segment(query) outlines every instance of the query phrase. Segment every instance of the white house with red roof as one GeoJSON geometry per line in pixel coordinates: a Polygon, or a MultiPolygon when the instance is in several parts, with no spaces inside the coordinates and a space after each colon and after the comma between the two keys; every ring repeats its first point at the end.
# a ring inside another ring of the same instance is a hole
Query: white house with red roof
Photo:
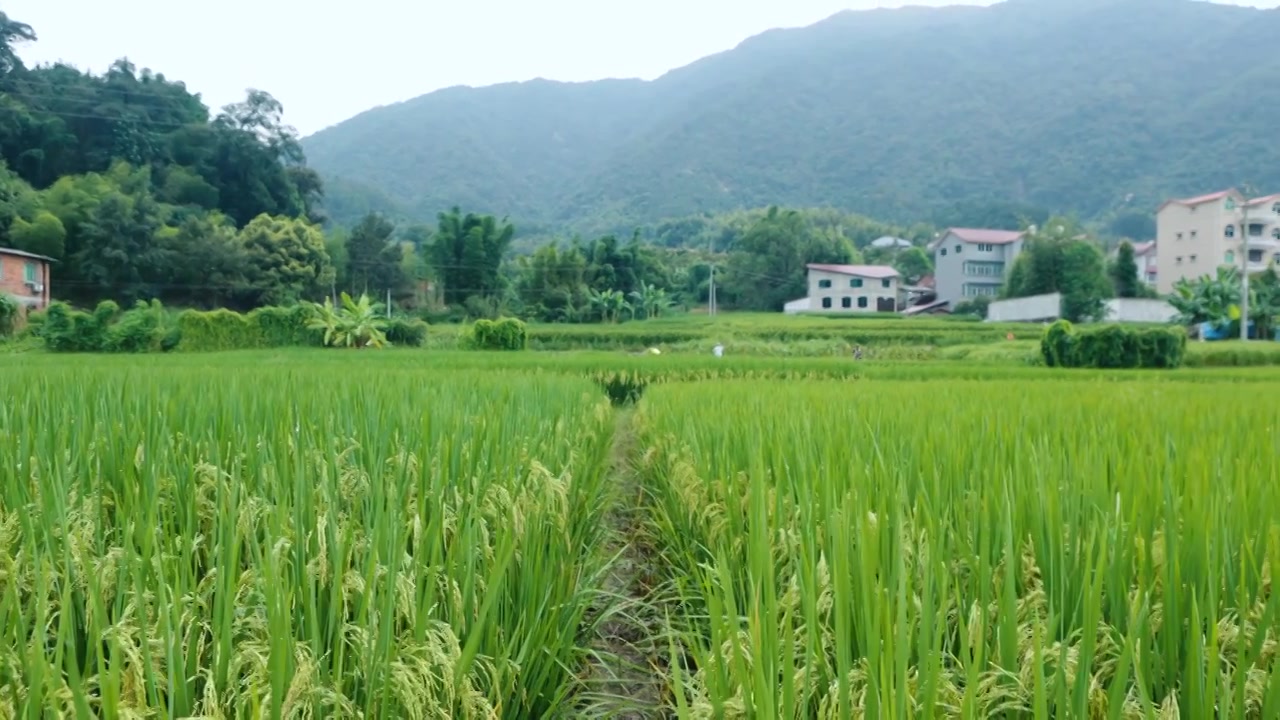
{"type": "Polygon", "coordinates": [[[900,274],[891,266],[864,265],[807,264],[808,296],[786,304],[785,312],[845,312],[852,313],[897,312],[900,274]]]}
{"type": "Polygon", "coordinates": [[[1156,288],[1161,294],[1170,293],[1178,280],[1216,274],[1217,268],[1225,265],[1239,267],[1247,251],[1249,269],[1255,272],[1265,270],[1272,262],[1280,262],[1280,193],[1249,199],[1234,188],[1195,197],[1165,201],[1157,210],[1156,264],[1157,272],[1156,288]]]}
{"type": "Polygon", "coordinates": [[[965,228],[948,228],[930,245],[935,267],[934,274],[937,300],[949,302],[952,308],[962,301],[979,297],[997,297],[1016,258],[1022,251],[1026,233],[1017,231],[965,228]]]}

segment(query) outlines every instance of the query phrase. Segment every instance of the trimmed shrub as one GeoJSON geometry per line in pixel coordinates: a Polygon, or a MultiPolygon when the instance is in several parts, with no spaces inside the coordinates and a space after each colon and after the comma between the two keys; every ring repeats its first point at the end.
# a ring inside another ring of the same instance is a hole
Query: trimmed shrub
{"type": "Polygon", "coordinates": [[[1064,319],[1060,319],[1051,324],[1045,331],[1041,343],[1041,351],[1046,367],[1073,367],[1074,328],[1071,322],[1064,319]]]}
{"type": "Polygon", "coordinates": [[[523,350],[527,347],[528,335],[526,327],[522,321],[512,318],[504,318],[497,321],[479,320],[473,325],[472,334],[473,345],[476,349],[487,350],[514,351],[523,350]]]}
{"type": "Polygon", "coordinates": [[[410,318],[395,318],[388,323],[385,334],[388,341],[392,346],[413,347],[420,347],[425,344],[429,331],[429,325],[420,319],[410,318]]]}
{"type": "Polygon", "coordinates": [[[179,314],[178,325],[181,337],[178,348],[183,351],[209,351],[243,349],[257,347],[257,332],[246,316],[226,309],[220,309],[207,312],[188,310],[179,314]]]}
{"type": "Polygon", "coordinates": [[[248,313],[247,318],[251,327],[257,334],[255,347],[268,347],[323,346],[323,332],[307,328],[308,323],[315,315],[315,310],[310,304],[301,303],[293,306],[268,306],[255,309],[248,313]]]}
{"type": "Polygon", "coordinates": [[[173,345],[166,342],[167,328],[164,308],[158,300],[153,300],[150,304],[138,300],[134,308],[122,314],[116,322],[107,326],[102,351],[132,353],[154,352],[172,349],[173,345]]]}
{"type": "Polygon", "coordinates": [[[1059,320],[1046,329],[1041,344],[1041,352],[1047,365],[1051,367],[1081,367],[1105,369],[1144,368],[1175,369],[1182,365],[1186,355],[1187,335],[1181,327],[1136,328],[1114,324],[1075,329],[1068,321],[1059,320]]]}
{"type": "Polygon", "coordinates": [[[176,329],[169,324],[168,317],[159,301],[148,303],[140,301],[131,310],[121,313],[117,304],[111,301],[103,301],[90,313],[76,310],[61,302],[54,302],[48,307],[34,332],[51,352],[114,352],[135,353],[171,350],[176,344],[176,329]]]}

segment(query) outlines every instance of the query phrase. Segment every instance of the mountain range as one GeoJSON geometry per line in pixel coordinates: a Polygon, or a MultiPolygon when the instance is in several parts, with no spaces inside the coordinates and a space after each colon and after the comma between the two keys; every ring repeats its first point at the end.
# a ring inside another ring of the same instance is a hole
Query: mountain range
{"type": "Polygon", "coordinates": [[[1280,57],[1270,40],[1280,36],[1280,12],[1181,0],[1009,0],[993,6],[848,11],[806,28],[769,31],[656,79],[564,83],[542,80],[478,88],[454,87],[363,113],[302,141],[311,165],[325,177],[330,217],[347,223],[370,209],[425,222],[451,206],[509,217],[526,232],[617,232],[669,218],[769,205],[826,206],[899,222],[919,221],[958,203],[1011,202],[1092,218],[1153,209],[1163,198],[1249,183],[1261,189],[1280,187],[1280,57]]]}

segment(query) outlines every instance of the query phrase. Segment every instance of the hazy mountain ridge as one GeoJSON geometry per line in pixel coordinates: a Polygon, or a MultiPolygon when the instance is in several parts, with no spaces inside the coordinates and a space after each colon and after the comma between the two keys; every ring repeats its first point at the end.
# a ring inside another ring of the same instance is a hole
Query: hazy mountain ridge
{"type": "Polygon", "coordinates": [[[676,216],[769,204],[828,205],[890,219],[912,220],[955,201],[1008,200],[1091,216],[1106,214],[1132,195],[1131,203],[1153,206],[1161,197],[1249,181],[1267,187],[1280,185],[1280,148],[1273,123],[1280,114],[1280,56],[1258,39],[1280,30],[1280,12],[1175,0],[1112,1],[1012,0],[998,6],[844,12],[808,28],[770,31],[651,81],[617,80],[570,84],[542,80],[478,88],[453,88],[367,112],[303,141],[312,166],[343,181],[330,187],[331,206],[343,206],[347,188],[361,188],[394,212],[425,219],[451,204],[508,215],[523,224],[587,230],[619,229],[676,216]]]}

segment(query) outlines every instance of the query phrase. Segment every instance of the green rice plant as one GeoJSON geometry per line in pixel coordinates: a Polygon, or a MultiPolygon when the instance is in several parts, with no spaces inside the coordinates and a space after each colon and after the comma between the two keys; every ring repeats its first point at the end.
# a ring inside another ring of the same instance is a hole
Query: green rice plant
{"type": "Polygon", "coordinates": [[[358,365],[239,364],[232,355],[168,362],[169,358],[6,366],[0,381],[0,718],[36,717],[379,718],[534,718],[568,713],[588,651],[589,608],[603,604],[596,581],[609,562],[599,549],[609,488],[604,473],[611,431],[609,405],[583,377],[456,372],[441,376],[421,371],[413,360],[375,374],[358,365]]]}
{"type": "Polygon", "coordinates": [[[1212,718],[1280,718],[1280,598],[1272,589],[1280,564],[1280,408],[1257,401],[1258,385],[1141,381],[1077,380],[933,383],[804,381],[667,384],[650,388],[637,410],[652,534],[673,600],[667,607],[669,709],[679,718],[1212,718]]]}

